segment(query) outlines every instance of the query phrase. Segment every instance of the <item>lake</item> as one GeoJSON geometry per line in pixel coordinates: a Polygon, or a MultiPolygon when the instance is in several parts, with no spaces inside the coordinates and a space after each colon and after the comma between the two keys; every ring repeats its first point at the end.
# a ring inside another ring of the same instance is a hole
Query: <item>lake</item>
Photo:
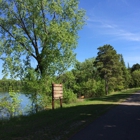
{"type": "MultiPolygon", "coordinates": [[[[18,99],[21,100],[20,108],[20,112],[21,111],[23,115],[27,115],[28,114],[27,111],[28,109],[31,105],[31,100],[26,96],[24,95],[26,94],[19,93],[19,95],[18,99]]],[[[6,92],[0,92],[0,98],[4,97],[6,97],[4,96],[9,97],[9,94],[6,92]]],[[[3,118],[7,117],[6,113],[5,115],[2,115],[1,111],[0,113],[0,118],[1,118],[5,117],[3,118]]]]}

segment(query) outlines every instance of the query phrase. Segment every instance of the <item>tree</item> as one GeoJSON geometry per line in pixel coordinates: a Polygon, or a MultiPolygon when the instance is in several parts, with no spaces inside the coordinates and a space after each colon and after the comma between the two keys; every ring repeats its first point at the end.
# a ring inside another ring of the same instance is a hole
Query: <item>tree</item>
{"type": "Polygon", "coordinates": [[[136,70],[140,70],[140,64],[137,63],[133,65],[131,69],[131,73],[136,70]]]}
{"type": "Polygon", "coordinates": [[[129,87],[131,79],[131,75],[129,69],[129,65],[127,69],[126,67],[125,64],[122,53],[120,56],[120,61],[122,65],[122,71],[123,81],[124,87],[125,89],[129,87]]]}
{"type": "Polygon", "coordinates": [[[73,74],[75,77],[75,81],[76,81],[75,83],[74,92],[78,94],[78,96],[85,95],[83,96],[88,96],[88,94],[92,94],[93,82],[94,72],[93,63],[95,59],[96,58],[90,58],[88,59],[87,59],[83,62],[79,62],[77,61],[73,70],[72,69],[73,74]]]}
{"type": "Polygon", "coordinates": [[[133,87],[140,87],[140,70],[136,70],[132,72],[132,83],[133,87]]]}
{"type": "Polygon", "coordinates": [[[96,68],[97,66],[97,70],[99,73],[100,77],[104,79],[105,81],[105,91],[107,95],[109,93],[109,89],[114,89],[123,88],[121,87],[122,85],[122,75],[120,59],[120,55],[117,54],[116,50],[114,50],[114,48],[110,45],[105,45],[103,46],[98,48],[99,52],[98,50],[98,55],[95,60],[94,65],[96,68]]]}
{"type": "Polygon", "coordinates": [[[73,51],[76,48],[78,36],[78,32],[82,27],[85,21],[85,10],[78,10],[78,0],[1,0],[0,3],[0,54],[1,58],[4,62],[3,66],[4,70],[3,72],[6,74],[10,71],[11,76],[19,77],[19,76],[23,77],[25,71],[27,75],[28,69],[32,68],[42,76],[47,75],[53,75],[57,73],[60,73],[66,70],[72,63],[74,61],[75,55],[73,51]],[[34,64],[30,62],[34,60],[34,64]]]}
{"type": "Polygon", "coordinates": [[[93,67],[93,63],[95,60],[95,58],[91,58],[87,59],[83,62],[78,62],[77,60],[77,64],[76,62],[74,69],[72,69],[72,72],[74,77],[73,80],[74,78],[73,86],[71,86],[72,91],[78,95],[78,97],[82,96],[87,97],[92,97],[104,95],[102,94],[104,90],[103,85],[104,87],[104,82],[99,76],[96,71],[97,71],[95,67],[93,67]]]}

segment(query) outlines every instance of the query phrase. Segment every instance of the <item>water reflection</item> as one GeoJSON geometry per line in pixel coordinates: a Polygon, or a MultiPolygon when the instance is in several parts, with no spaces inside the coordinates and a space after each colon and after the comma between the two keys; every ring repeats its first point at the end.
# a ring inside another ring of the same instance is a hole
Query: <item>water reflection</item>
{"type": "MultiPolygon", "coordinates": [[[[20,103],[20,110],[18,111],[20,111],[22,115],[27,115],[31,105],[31,101],[25,94],[21,93],[20,92],[18,98],[21,102],[20,103]]],[[[2,99],[4,97],[10,97],[8,93],[6,92],[0,92],[0,99],[2,99]]],[[[6,115],[8,114],[4,114],[1,110],[0,112],[0,116],[1,120],[3,118],[8,118],[10,117],[6,115]]]]}

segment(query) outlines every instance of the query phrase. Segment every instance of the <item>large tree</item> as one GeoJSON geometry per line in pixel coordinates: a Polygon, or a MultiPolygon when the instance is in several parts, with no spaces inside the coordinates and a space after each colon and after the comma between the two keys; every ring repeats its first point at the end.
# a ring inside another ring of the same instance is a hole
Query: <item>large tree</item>
{"type": "Polygon", "coordinates": [[[98,68],[97,69],[99,73],[99,74],[105,81],[105,91],[107,95],[108,93],[110,88],[111,89],[120,88],[122,85],[122,74],[121,65],[122,67],[120,60],[120,55],[118,54],[117,53],[115,49],[110,45],[105,45],[103,46],[98,48],[98,54],[94,62],[94,66],[98,68]]]}
{"type": "Polygon", "coordinates": [[[23,72],[33,68],[37,72],[42,76],[45,75],[53,75],[57,73],[57,72],[61,72],[65,70],[70,66],[73,61],[75,57],[73,50],[76,48],[78,36],[78,32],[82,27],[85,21],[85,11],[81,9],[78,9],[78,0],[1,0],[0,3],[0,57],[4,62],[3,64],[4,72],[10,72],[12,75],[19,76],[23,75],[23,72]]]}

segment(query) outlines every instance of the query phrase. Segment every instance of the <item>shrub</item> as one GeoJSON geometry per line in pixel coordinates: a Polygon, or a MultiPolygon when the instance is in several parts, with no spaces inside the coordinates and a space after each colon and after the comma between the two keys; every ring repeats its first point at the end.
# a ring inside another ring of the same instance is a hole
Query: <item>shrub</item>
{"type": "Polygon", "coordinates": [[[66,103],[70,103],[78,101],[77,100],[77,95],[73,93],[73,91],[69,89],[68,90],[64,89],[64,94],[63,92],[64,100],[62,100],[66,103]]]}

